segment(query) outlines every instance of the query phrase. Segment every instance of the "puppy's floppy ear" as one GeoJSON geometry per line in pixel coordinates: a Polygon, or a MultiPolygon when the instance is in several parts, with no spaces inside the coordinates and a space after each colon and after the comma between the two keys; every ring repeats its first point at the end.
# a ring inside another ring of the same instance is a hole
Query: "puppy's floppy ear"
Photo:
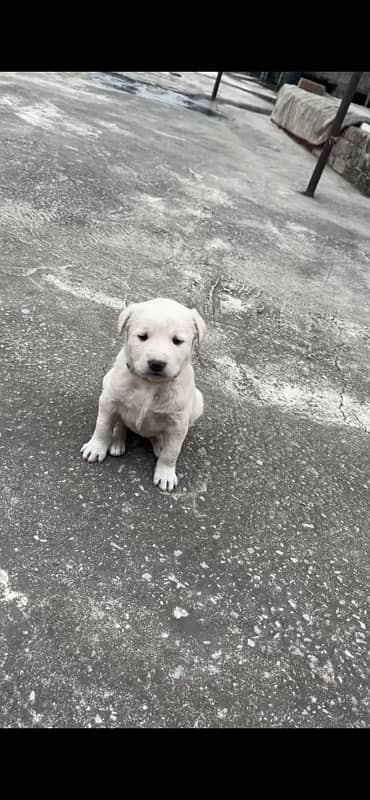
{"type": "Polygon", "coordinates": [[[136,304],[130,304],[123,309],[120,314],[118,318],[117,327],[119,335],[122,335],[125,329],[134,310],[136,304]]]}
{"type": "Polygon", "coordinates": [[[206,333],[207,327],[205,322],[195,308],[191,309],[192,317],[196,332],[196,337],[199,344],[202,342],[206,333]]]}

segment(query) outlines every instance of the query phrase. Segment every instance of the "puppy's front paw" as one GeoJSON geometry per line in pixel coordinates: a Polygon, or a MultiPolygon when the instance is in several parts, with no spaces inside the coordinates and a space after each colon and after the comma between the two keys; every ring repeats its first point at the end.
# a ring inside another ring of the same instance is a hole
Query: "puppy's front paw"
{"type": "Polygon", "coordinates": [[[100,463],[104,460],[107,454],[108,450],[107,445],[93,437],[87,443],[82,446],[81,451],[83,459],[90,463],[97,461],[100,463]]]}
{"type": "Polygon", "coordinates": [[[109,449],[109,451],[110,455],[115,456],[121,456],[125,454],[126,450],[126,445],[125,441],[121,440],[116,440],[114,439],[109,449]]]}
{"type": "Polygon", "coordinates": [[[154,475],[154,484],[158,486],[163,491],[167,491],[171,492],[177,485],[177,477],[174,468],[168,467],[164,465],[157,463],[154,475]]]}

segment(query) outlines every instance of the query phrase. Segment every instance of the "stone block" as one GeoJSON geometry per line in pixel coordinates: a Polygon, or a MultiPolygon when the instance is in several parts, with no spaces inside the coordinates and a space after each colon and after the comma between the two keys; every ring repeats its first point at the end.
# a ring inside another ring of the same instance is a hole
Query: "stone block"
{"type": "Polygon", "coordinates": [[[339,156],[334,159],[332,165],[333,169],[340,174],[344,173],[346,169],[346,164],[345,160],[341,157],[339,156]]]}
{"type": "Polygon", "coordinates": [[[364,142],[366,136],[367,136],[364,131],[363,131],[359,128],[354,126],[350,126],[347,130],[348,132],[346,137],[348,140],[353,142],[357,144],[364,142]]]}
{"type": "Polygon", "coordinates": [[[361,148],[357,148],[354,153],[351,157],[351,162],[362,171],[370,171],[370,154],[368,154],[361,148]]]}
{"type": "Polygon", "coordinates": [[[301,88],[309,92],[314,93],[319,95],[323,95],[326,93],[326,89],[324,85],[315,82],[301,77],[298,83],[298,88],[301,88]]]}
{"type": "Polygon", "coordinates": [[[351,153],[354,145],[341,137],[335,145],[334,144],[333,150],[337,156],[348,157],[351,153]]]}
{"type": "Polygon", "coordinates": [[[368,197],[370,197],[370,172],[361,172],[356,182],[356,188],[363,194],[368,197]]]}

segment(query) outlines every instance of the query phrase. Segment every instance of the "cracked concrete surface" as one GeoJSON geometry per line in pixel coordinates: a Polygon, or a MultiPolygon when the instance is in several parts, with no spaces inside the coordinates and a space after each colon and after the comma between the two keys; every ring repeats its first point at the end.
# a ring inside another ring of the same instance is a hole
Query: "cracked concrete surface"
{"type": "Polygon", "coordinates": [[[300,195],[313,169],[314,158],[274,126],[266,115],[245,109],[271,101],[257,96],[254,85],[227,75],[220,102],[213,106],[206,99],[214,75],[131,75],[131,89],[119,75],[0,73],[1,397],[0,681],[2,698],[0,724],[5,727],[247,727],[366,727],[369,723],[369,500],[368,459],[370,419],[369,382],[369,201],[327,169],[314,202],[300,195]],[[101,380],[117,352],[116,316],[123,303],[164,294],[197,306],[209,322],[208,342],[195,358],[197,382],[206,397],[205,417],[190,434],[179,462],[179,488],[172,496],[163,496],[152,484],[153,457],[148,444],[132,435],[126,456],[88,467],[78,453],[93,428],[101,380]]]}

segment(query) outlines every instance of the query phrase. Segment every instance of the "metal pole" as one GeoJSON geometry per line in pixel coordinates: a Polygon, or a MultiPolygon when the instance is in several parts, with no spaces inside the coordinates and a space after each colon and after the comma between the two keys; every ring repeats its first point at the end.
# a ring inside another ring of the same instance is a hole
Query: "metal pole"
{"type": "Polygon", "coordinates": [[[221,80],[222,72],[218,72],[217,75],[213,90],[211,99],[212,99],[213,102],[216,98],[219,86],[221,80]]]}
{"type": "Polygon", "coordinates": [[[317,186],[328,159],[336,137],[340,134],[342,123],[346,115],[349,106],[352,100],[358,84],[363,73],[361,72],[353,72],[348,85],[346,92],[338,109],[337,113],[325,142],[309,183],[303,194],[309,197],[313,198],[317,186]]]}

